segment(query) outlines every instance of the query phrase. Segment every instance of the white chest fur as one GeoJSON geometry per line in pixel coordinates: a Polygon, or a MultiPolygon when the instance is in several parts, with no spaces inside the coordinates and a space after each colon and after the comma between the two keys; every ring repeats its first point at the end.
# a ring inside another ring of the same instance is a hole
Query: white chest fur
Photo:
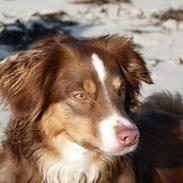
{"type": "Polygon", "coordinates": [[[48,183],[83,183],[88,182],[86,183],[91,183],[95,182],[98,176],[98,170],[97,166],[92,163],[91,164],[89,151],[74,143],[70,142],[65,142],[65,143],[61,145],[62,150],[62,154],[61,158],[56,158],[58,159],[52,158],[46,158],[47,163],[43,165],[43,172],[44,180],[48,183]]]}

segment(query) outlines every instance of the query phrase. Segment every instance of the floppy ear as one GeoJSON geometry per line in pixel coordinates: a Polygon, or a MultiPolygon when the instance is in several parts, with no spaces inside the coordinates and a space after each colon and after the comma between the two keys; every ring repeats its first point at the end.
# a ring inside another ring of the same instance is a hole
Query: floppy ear
{"type": "Polygon", "coordinates": [[[128,94],[127,99],[129,99],[129,106],[127,107],[132,107],[136,105],[138,102],[137,96],[140,92],[141,81],[151,84],[153,83],[150,74],[142,57],[134,48],[132,41],[120,36],[116,35],[112,36],[104,36],[99,38],[99,42],[102,43],[105,48],[113,55],[120,66],[128,82],[129,86],[127,89],[130,90],[126,93],[128,94]]]}
{"type": "Polygon", "coordinates": [[[55,64],[51,63],[50,56],[42,50],[30,50],[28,51],[22,52],[14,56],[9,57],[0,63],[0,90],[1,98],[5,100],[7,104],[9,104],[12,111],[17,118],[30,118],[34,120],[39,117],[47,105],[49,95],[49,91],[53,82],[54,82],[56,70],[57,66],[51,66],[55,64]]]}

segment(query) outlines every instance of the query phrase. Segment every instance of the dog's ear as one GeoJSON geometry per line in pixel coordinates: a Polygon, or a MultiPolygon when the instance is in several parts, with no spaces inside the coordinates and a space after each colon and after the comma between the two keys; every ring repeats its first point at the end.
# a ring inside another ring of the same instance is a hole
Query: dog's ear
{"type": "Polygon", "coordinates": [[[55,79],[56,70],[58,67],[55,60],[58,55],[51,55],[55,58],[50,58],[51,56],[47,53],[42,50],[30,50],[28,51],[22,52],[14,56],[10,56],[0,63],[0,90],[1,98],[10,106],[11,110],[17,118],[30,118],[35,119],[40,116],[43,111],[46,107],[48,100],[49,91],[51,86],[55,79]],[[55,61],[54,63],[55,64],[51,63],[51,59],[55,61]]]}
{"type": "Polygon", "coordinates": [[[141,81],[151,84],[153,83],[150,74],[142,57],[135,49],[132,41],[120,36],[116,35],[110,37],[108,36],[104,36],[99,38],[98,40],[98,44],[102,44],[102,47],[106,49],[113,55],[120,66],[127,80],[129,85],[128,88],[128,94],[127,98],[129,101],[129,106],[127,107],[132,107],[138,103],[138,101],[137,97],[140,91],[141,81]]]}

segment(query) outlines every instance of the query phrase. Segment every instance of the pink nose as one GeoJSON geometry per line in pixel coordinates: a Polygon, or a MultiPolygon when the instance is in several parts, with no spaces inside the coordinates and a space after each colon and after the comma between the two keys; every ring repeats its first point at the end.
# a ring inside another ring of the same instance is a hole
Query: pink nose
{"type": "Polygon", "coordinates": [[[116,135],[121,145],[125,146],[126,147],[132,146],[133,145],[137,143],[139,139],[140,134],[139,133],[138,129],[134,128],[130,128],[118,127],[116,133],[116,135]]]}

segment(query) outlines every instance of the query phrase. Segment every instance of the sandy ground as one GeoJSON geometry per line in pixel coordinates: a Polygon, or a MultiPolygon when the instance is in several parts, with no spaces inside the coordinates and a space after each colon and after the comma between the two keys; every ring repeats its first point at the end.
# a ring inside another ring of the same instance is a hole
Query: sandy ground
{"type": "MultiPolygon", "coordinates": [[[[167,90],[173,92],[173,93],[177,91],[183,94],[183,29],[183,21],[179,21],[169,18],[164,20],[154,18],[153,13],[160,14],[170,9],[183,9],[183,0],[132,0],[131,4],[127,3],[99,5],[85,5],[81,4],[77,5],[68,0],[31,0],[0,0],[0,22],[5,23],[11,23],[20,18],[22,21],[26,21],[35,13],[50,13],[63,10],[69,14],[69,19],[80,22],[78,26],[73,27],[72,34],[78,36],[97,36],[107,34],[118,34],[133,37],[134,41],[138,46],[146,61],[148,67],[151,72],[155,84],[150,86],[142,84],[142,99],[147,96],[156,91],[167,90]]],[[[0,126],[2,129],[6,126],[6,122],[8,118],[8,111],[2,107],[0,114],[0,126]]],[[[10,54],[8,48],[3,45],[0,45],[0,55],[6,56],[10,54]]]]}

